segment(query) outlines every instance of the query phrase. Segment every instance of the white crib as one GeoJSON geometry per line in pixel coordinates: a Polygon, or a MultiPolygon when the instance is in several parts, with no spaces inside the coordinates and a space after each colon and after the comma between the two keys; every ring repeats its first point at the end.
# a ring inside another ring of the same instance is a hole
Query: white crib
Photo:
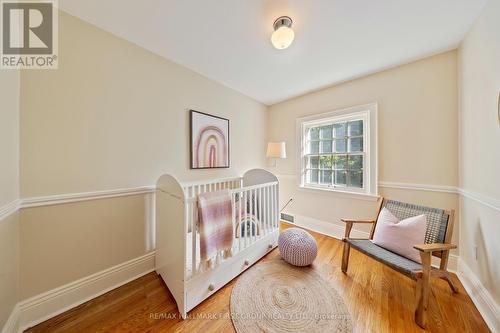
{"type": "Polygon", "coordinates": [[[244,177],[185,183],[180,183],[173,175],[162,175],[157,182],[156,203],[156,270],[165,282],[176,301],[181,315],[185,319],[189,311],[226,284],[278,245],[277,241],[279,233],[278,178],[264,169],[254,169],[245,173],[244,177]],[[200,261],[199,236],[197,232],[197,197],[200,193],[229,188],[231,195],[233,208],[232,221],[235,232],[233,236],[233,256],[223,261],[217,266],[207,271],[200,271],[198,266],[200,261]]]}

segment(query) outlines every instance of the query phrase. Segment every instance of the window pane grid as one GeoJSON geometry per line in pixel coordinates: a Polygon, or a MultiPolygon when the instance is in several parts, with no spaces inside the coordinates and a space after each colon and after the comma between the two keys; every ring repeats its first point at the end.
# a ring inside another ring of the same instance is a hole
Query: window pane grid
{"type": "Polygon", "coordinates": [[[320,185],[320,186],[352,188],[364,188],[363,180],[364,176],[364,164],[365,160],[364,147],[364,135],[363,120],[351,120],[310,127],[306,133],[305,140],[306,146],[305,163],[306,183],[320,185]]]}

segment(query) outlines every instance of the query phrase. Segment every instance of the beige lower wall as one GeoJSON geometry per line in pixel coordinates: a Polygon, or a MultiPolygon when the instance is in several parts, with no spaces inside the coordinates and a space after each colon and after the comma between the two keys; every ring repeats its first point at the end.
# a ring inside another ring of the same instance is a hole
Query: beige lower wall
{"type": "MultiPolygon", "coordinates": [[[[456,187],[458,183],[457,130],[458,113],[457,98],[457,51],[451,51],[315,92],[271,106],[269,116],[269,141],[286,141],[288,158],[278,161],[278,166],[272,171],[282,175],[281,196],[282,205],[290,198],[295,199],[285,211],[341,225],[339,221],[340,217],[372,217],[376,203],[357,198],[319,191],[304,191],[298,187],[296,177],[298,160],[297,155],[296,118],[374,102],[378,102],[378,181],[414,184],[423,184],[456,187]]],[[[379,194],[395,199],[443,208],[459,209],[457,194],[401,189],[380,188],[379,194]]],[[[457,222],[453,240],[458,241],[459,227],[457,222]]]]}
{"type": "MultiPolygon", "coordinates": [[[[279,176],[280,186],[280,207],[282,207],[287,203],[289,199],[294,199],[286,208],[284,212],[294,215],[298,215],[323,221],[342,225],[340,218],[352,217],[371,218],[376,214],[376,199],[372,200],[361,200],[346,196],[334,194],[324,191],[304,190],[298,188],[297,181],[294,177],[286,176],[279,176]]],[[[356,228],[363,231],[367,231],[367,228],[356,226],[356,228]]]]}
{"type": "Polygon", "coordinates": [[[484,287],[490,294],[496,303],[500,305],[500,276],[498,255],[500,252],[500,243],[497,238],[500,234],[500,209],[495,210],[473,199],[466,197],[462,197],[460,201],[462,218],[460,241],[462,248],[460,254],[463,261],[477,277],[484,287]],[[476,254],[475,247],[477,247],[477,259],[476,254]]]}
{"type": "Polygon", "coordinates": [[[2,328],[10,315],[20,296],[19,271],[20,248],[19,229],[19,214],[16,212],[0,221],[0,328],[2,328]]]}
{"type": "Polygon", "coordinates": [[[21,260],[20,265],[21,299],[25,299],[95,273],[145,254],[153,249],[150,213],[151,206],[150,199],[151,194],[83,201],[72,203],[21,209],[20,214],[20,226],[21,260]]]}

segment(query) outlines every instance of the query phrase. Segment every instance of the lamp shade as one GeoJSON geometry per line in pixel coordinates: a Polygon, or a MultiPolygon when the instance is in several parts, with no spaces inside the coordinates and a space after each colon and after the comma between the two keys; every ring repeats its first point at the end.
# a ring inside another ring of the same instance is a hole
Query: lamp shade
{"type": "Polygon", "coordinates": [[[269,142],[267,147],[267,151],[266,156],[269,158],[279,158],[283,159],[286,158],[286,143],[284,142],[269,142]]]}

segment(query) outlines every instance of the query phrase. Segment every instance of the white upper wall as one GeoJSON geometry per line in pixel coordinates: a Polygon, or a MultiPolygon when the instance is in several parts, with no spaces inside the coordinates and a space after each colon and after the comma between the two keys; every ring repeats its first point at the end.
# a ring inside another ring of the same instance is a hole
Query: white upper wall
{"type": "Polygon", "coordinates": [[[324,87],[448,50],[456,48],[470,27],[486,0],[421,0],[417,1],[371,0],[260,0],[242,1],[226,0],[210,1],[188,0],[159,1],[155,0],[130,1],[113,0],[60,0],[62,9],[91,23],[241,92],[267,104],[273,104],[324,87]],[[289,49],[279,51],[273,48],[270,42],[273,21],[281,15],[288,15],[294,20],[295,40],[289,49]]]}
{"type": "Polygon", "coordinates": [[[19,198],[19,105],[20,83],[20,75],[18,70],[0,70],[0,99],[1,103],[0,118],[0,154],[1,158],[0,169],[0,207],[19,198]]]}

